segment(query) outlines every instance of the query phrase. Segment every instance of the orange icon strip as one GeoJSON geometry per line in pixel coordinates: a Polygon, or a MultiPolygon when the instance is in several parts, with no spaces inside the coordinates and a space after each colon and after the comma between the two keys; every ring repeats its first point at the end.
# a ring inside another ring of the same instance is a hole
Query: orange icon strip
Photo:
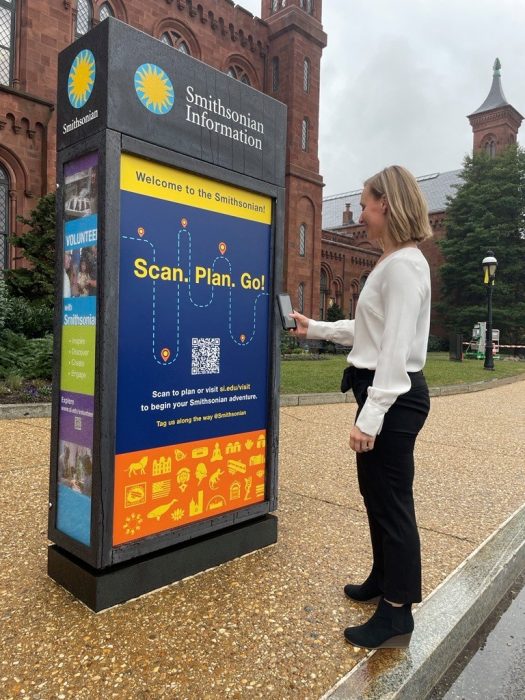
{"type": "Polygon", "coordinates": [[[117,455],[115,461],[114,517],[113,542],[115,546],[264,501],[265,495],[266,432],[261,430],[117,455]]]}

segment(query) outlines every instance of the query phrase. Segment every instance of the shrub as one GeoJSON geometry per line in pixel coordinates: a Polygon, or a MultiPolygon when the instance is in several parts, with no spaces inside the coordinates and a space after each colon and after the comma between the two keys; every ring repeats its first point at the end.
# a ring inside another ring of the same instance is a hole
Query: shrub
{"type": "Polygon", "coordinates": [[[12,391],[18,391],[21,387],[23,383],[24,379],[22,375],[14,373],[6,375],[5,383],[8,388],[12,391]]]}
{"type": "Polygon", "coordinates": [[[52,335],[37,339],[28,339],[5,328],[0,334],[0,377],[5,378],[10,375],[19,374],[26,378],[52,379],[52,335]]]}
{"type": "Polygon", "coordinates": [[[327,313],[326,320],[330,322],[334,322],[339,320],[343,320],[345,318],[344,314],[342,310],[338,304],[334,303],[328,309],[327,313]]]}
{"type": "Polygon", "coordinates": [[[6,279],[10,293],[14,296],[21,297],[44,304],[51,308],[54,302],[56,218],[55,210],[56,206],[56,199],[55,194],[51,193],[39,199],[29,218],[17,217],[29,229],[21,235],[14,235],[10,237],[10,243],[18,248],[31,266],[6,271],[6,279]]]}
{"type": "Polygon", "coordinates": [[[26,371],[26,377],[33,379],[52,379],[53,355],[53,338],[50,334],[41,338],[33,339],[29,341],[30,346],[31,360],[26,371]]]}
{"type": "Polygon", "coordinates": [[[295,337],[293,336],[287,331],[283,329],[280,335],[280,354],[282,355],[291,353],[298,347],[298,343],[295,337]]]}
{"type": "Polygon", "coordinates": [[[38,338],[52,332],[53,322],[53,309],[44,303],[35,301],[32,302],[23,297],[8,297],[5,312],[5,328],[17,334],[23,335],[29,338],[38,338]]]}
{"type": "Polygon", "coordinates": [[[433,335],[429,335],[427,347],[427,352],[436,352],[447,351],[449,348],[449,340],[433,335]]]}

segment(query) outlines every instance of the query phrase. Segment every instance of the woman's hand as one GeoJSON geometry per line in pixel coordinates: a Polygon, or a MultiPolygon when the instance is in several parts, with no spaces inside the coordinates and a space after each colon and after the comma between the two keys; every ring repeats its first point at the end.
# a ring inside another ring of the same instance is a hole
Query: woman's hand
{"type": "Polygon", "coordinates": [[[294,311],[288,315],[296,320],[297,328],[289,331],[293,336],[301,338],[306,338],[308,328],[310,319],[296,311],[294,311]]]}
{"type": "Polygon", "coordinates": [[[357,453],[367,452],[373,449],[375,441],[375,436],[371,436],[362,432],[355,424],[350,431],[350,438],[349,440],[350,448],[357,453]]]}

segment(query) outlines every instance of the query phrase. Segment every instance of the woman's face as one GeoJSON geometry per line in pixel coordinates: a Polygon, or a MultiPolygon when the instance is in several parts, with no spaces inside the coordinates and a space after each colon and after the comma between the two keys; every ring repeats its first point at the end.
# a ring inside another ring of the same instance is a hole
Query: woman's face
{"type": "Polygon", "coordinates": [[[388,232],[387,225],[387,207],[386,198],[383,196],[377,200],[366,186],[361,195],[361,214],[359,219],[359,223],[367,227],[367,235],[369,240],[373,240],[384,239],[388,232]]]}

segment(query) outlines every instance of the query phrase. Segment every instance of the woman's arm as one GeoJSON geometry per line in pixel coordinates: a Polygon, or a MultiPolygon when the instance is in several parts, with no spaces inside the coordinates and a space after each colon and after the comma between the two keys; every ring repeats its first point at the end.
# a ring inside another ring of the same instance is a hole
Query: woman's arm
{"type": "Polygon", "coordinates": [[[297,325],[297,329],[291,331],[291,334],[297,337],[309,339],[324,340],[328,340],[343,345],[349,346],[353,344],[355,320],[341,320],[334,322],[315,321],[295,311],[290,316],[296,320],[297,325]]]}

